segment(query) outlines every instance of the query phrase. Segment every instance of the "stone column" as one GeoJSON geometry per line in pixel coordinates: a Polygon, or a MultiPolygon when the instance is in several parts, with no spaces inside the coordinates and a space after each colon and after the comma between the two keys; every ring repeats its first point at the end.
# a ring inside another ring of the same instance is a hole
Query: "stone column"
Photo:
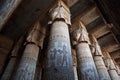
{"type": "Polygon", "coordinates": [[[17,58],[17,54],[22,44],[24,37],[23,36],[21,37],[20,38],[13,48],[12,53],[11,51],[10,61],[9,61],[5,70],[1,78],[1,80],[10,80],[11,77],[16,63],[17,58]]]}
{"type": "Polygon", "coordinates": [[[52,19],[51,24],[52,22],[50,34],[50,38],[47,51],[47,57],[45,63],[43,74],[43,76],[42,80],[74,80],[74,75],[72,59],[71,48],[69,35],[68,24],[70,25],[70,12],[68,7],[60,0],[58,0],[57,5],[54,6],[50,11],[51,17],[52,19]]]}
{"type": "Polygon", "coordinates": [[[41,80],[42,73],[42,69],[41,64],[37,64],[35,74],[34,80],[41,80]]]}
{"type": "Polygon", "coordinates": [[[120,79],[120,69],[116,63],[116,69],[119,76],[120,79]]]}
{"type": "Polygon", "coordinates": [[[109,63],[109,70],[108,71],[112,80],[120,80],[118,73],[117,73],[115,65],[112,59],[110,58],[108,59],[109,63]]]}
{"type": "Polygon", "coordinates": [[[88,45],[89,41],[88,34],[86,29],[84,25],[80,22],[79,23],[79,29],[75,30],[73,33],[73,45],[75,45],[77,58],[77,63],[78,77],[79,80],[99,80],[99,78],[96,68],[92,55],[90,50],[89,43],[88,45]]]}
{"type": "Polygon", "coordinates": [[[107,67],[108,67],[108,72],[111,78],[111,80],[120,80],[120,79],[116,70],[115,64],[114,63],[111,57],[108,52],[104,50],[104,53],[106,56],[105,62],[107,67]]]}
{"type": "Polygon", "coordinates": [[[7,21],[13,12],[15,10],[22,0],[2,0],[1,4],[0,2],[0,8],[1,6],[0,11],[0,30],[1,30],[3,26],[7,21]]]}
{"type": "Polygon", "coordinates": [[[19,63],[18,67],[16,71],[16,74],[14,75],[13,80],[34,80],[35,71],[38,57],[39,51],[39,44],[37,43],[39,43],[38,39],[39,41],[38,35],[39,37],[39,26],[40,28],[39,23],[38,21],[34,26],[30,33],[29,34],[26,41],[27,41],[26,44],[25,51],[24,49],[23,55],[21,59],[20,64],[19,63]]]}
{"type": "Polygon", "coordinates": [[[111,80],[108,72],[104,62],[103,59],[103,55],[99,45],[95,37],[93,36],[92,35],[93,44],[95,49],[93,50],[96,50],[92,53],[94,53],[93,57],[94,55],[94,59],[96,66],[99,76],[100,80],[111,80]]]}
{"type": "MultiPolygon", "coordinates": [[[[36,67],[35,75],[34,80],[41,80],[42,74],[42,60],[43,62],[42,58],[43,56],[42,55],[44,54],[41,54],[42,53],[40,49],[40,56],[39,54],[38,61],[36,67]]],[[[42,50],[43,48],[43,44],[45,36],[46,28],[47,27],[40,27],[40,34],[39,39],[40,37],[39,41],[39,45],[41,48],[42,50]]]]}
{"type": "Polygon", "coordinates": [[[77,70],[77,62],[76,55],[76,51],[73,49],[72,48],[72,52],[73,62],[74,72],[75,80],[78,80],[78,76],[77,73],[78,75],[77,70]]]}

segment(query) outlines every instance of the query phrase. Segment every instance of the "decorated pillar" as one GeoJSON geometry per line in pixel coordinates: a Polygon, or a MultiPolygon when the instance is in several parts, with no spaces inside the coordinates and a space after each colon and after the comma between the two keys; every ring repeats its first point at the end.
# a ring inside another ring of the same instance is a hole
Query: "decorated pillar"
{"type": "Polygon", "coordinates": [[[77,73],[78,75],[77,70],[77,62],[76,55],[76,51],[73,49],[72,48],[72,52],[73,62],[74,72],[75,80],[78,80],[78,76],[77,73]]]}
{"type": "MultiPolygon", "coordinates": [[[[41,54],[42,53],[42,51],[40,51],[40,55],[38,56],[38,61],[36,66],[35,77],[34,77],[34,80],[41,80],[41,77],[42,77],[42,67],[43,66],[42,63],[44,60],[42,60],[42,57],[44,57],[42,56],[43,54],[41,54]],[[41,57],[42,56],[42,57],[41,57]]],[[[40,27],[40,34],[39,34],[40,36],[39,36],[39,45],[41,49],[43,49],[43,42],[44,42],[44,38],[45,38],[46,27],[43,27],[42,26],[40,27]]]]}
{"type": "Polygon", "coordinates": [[[20,64],[19,64],[15,74],[13,78],[13,80],[34,80],[34,78],[36,66],[37,61],[39,52],[39,43],[38,45],[39,41],[39,26],[40,28],[39,23],[38,21],[34,26],[32,30],[30,32],[26,40],[27,41],[26,44],[25,51],[24,49],[23,55],[21,59],[20,64]]]}
{"type": "Polygon", "coordinates": [[[103,59],[103,55],[99,45],[95,37],[93,35],[92,37],[94,48],[95,48],[93,53],[94,53],[93,57],[94,55],[94,59],[96,66],[99,76],[100,80],[111,80],[108,72],[104,62],[103,59]]]}
{"type": "Polygon", "coordinates": [[[70,25],[70,13],[69,9],[64,3],[62,0],[58,0],[57,4],[50,10],[51,18],[52,19],[51,24],[51,28],[48,47],[47,52],[47,57],[45,63],[44,71],[43,72],[43,76],[42,80],[74,80],[74,75],[73,66],[71,50],[70,40],[69,33],[68,25],[70,25]]]}
{"type": "Polygon", "coordinates": [[[108,71],[112,80],[120,80],[118,73],[117,73],[115,65],[112,59],[110,58],[108,59],[109,63],[109,70],[108,71]]]}
{"type": "Polygon", "coordinates": [[[41,64],[37,64],[36,67],[35,75],[34,80],[41,80],[42,70],[41,64]]]}
{"type": "Polygon", "coordinates": [[[116,69],[119,76],[120,79],[120,69],[116,63],[116,69]]]}
{"type": "Polygon", "coordinates": [[[80,22],[79,23],[79,29],[75,30],[73,33],[73,45],[75,45],[76,52],[77,58],[77,63],[78,77],[79,80],[99,80],[98,74],[96,68],[92,55],[90,50],[89,43],[88,45],[89,41],[88,34],[86,29],[84,25],[80,22]]]}
{"type": "Polygon", "coordinates": [[[104,50],[104,54],[106,55],[106,59],[104,60],[106,64],[106,65],[108,68],[108,72],[111,78],[111,80],[120,80],[120,79],[116,70],[115,64],[114,63],[111,57],[108,52],[104,50]]]}
{"type": "Polygon", "coordinates": [[[23,36],[21,37],[20,38],[13,48],[12,52],[11,53],[10,59],[4,72],[1,78],[1,80],[10,80],[11,77],[14,70],[15,64],[16,64],[17,56],[19,50],[22,44],[24,37],[23,36]]]}

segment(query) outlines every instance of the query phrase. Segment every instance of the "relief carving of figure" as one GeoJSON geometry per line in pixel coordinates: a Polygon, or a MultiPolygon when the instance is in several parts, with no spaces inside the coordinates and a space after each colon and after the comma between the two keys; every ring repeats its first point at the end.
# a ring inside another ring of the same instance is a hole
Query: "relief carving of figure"
{"type": "Polygon", "coordinates": [[[67,60],[68,55],[67,57],[68,50],[67,52],[66,45],[64,43],[62,47],[64,48],[60,49],[62,48],[56,48],[56,47],[50,50],[49,51],[49,56],[48,54],[49,62],[49,66],[66,66],[68,63],[68,58],[67,60]]]}
{"type": "Polygon", "coordinates": [[[68,63],[67,56],[68,53],[65,45],[63,45],[63,66],[67,66],[68,63]]]}

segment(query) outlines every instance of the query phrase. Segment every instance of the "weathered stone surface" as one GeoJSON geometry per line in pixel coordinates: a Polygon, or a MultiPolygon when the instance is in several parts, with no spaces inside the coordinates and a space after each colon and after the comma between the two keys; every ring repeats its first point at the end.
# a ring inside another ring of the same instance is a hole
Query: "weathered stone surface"
{"type": "Polygon", "coordinates": [[[116,65],[116,69],[119,76],[120,78],[120,69],[118,65],[116,65]]]}
{"type": "Polygon", "coordinates": [[[68,28],[68,26],[65,22],[61,21],[57,21],[55,22],[54,22],[51,29],[49,45],[48,46],[47,57],[44,70],[43,80],[74,80],[74,75],[73,68],[72,57],[70,43],[68,28]]]}
{"type": "Polygon", "coordinates": [[[77,76],[78,72],[77,74],[77,69],[75,65],[74,67],[74,72],[75,80],[78,80],[78,74],[77,76]]]}
{"type": "Polygon", "coordinates": [[[53,21],[58,18],[60,19],[64,19],[67,24],[71,24],[70,14],[70,10],[69,9],[64,3],[62,0],[58,0],[58,3],[52,8],[50,10],[51,17],[52,21],[53,21]]]}
{"type": "Polygon", "coordinates": [[[58,0],[57,6],[56,4],[50,11],[52,22],[52,24],[50,34],[50,38],[47,51],[47,58],[45,62],[44,73],[43,71],[43,76],[42,80],[74,80],[74,75],[72,59],[71,49],[69,33],[68,26],[68,24],[72,24],[70,22],[70,15],[69,8],[61,1],[63,0],[58,0]]]}
{"type": "MultiPolygon", "coordinates": [[[[84,25],[80,22],[79,29],[81,31],[75,30],[77,31],[77,35],[75,36],[73,36],[73,45],[77,46],[76,47],[77,62],[78,77],[78,79],[85,80],[99,80],[99,78],[96,68],[92,55],[90,49],[88,42],[89,42],[88,34],[86,30],[84,25]]],[[[76,35],[76,32],[75,33],[76,35]]]]}
{"type": "Polygon", "coordinates": [[[37,43],[39,43],[40,37],[39,38],[40,34],[40,31],[39,33],[40,29],[40,25],[38,20],[34,25],[34,26],[28,35],[27,40],[27,42],[32,42],[36,44],[36,45],[40,45],[37,43]]]}
{"type": "Polygon", "coordinates": [[[77,63],[76,52],[73,48],[72,50],[72,54],[73,62],[74,72],[75,80],[78,80],[78,76],[77,69],[77,63]]]}
{"type": "Polygon", "coordinates": [[[100,47],[98,43],[96,38],[93,36],[92,35],[92,39],[93,43],[91,44],[93,44],[95,49],[94,50],[93,55],[94,53],[93,57],[94,55],[94,59],[96,66],[99,76],[100,80],[111,80],[108,72],[103,60],[103,55],[100,47]]]}
{"type": "Polygon", "coordinates": [[[112,59],[110,57],[109,60],[109,70],[108,71],[112,80],[120,80],[120,78],[116,70],[115,64],[114,63],[112,59]]]}
{"type": "Polygon", "coordinates": [[[96,66],[99,76],[100,80],[111,80],[109,74],[105,65],[103,61],[102,57],[98,56],[94,56],[94,59],[96,66]]]}
{"type": "Polygon", "coordinates": [[[78,44],[76,49],[77,53],[77,57],[78,67],[77,66],[78,70],[78,78],[84,80],[90,80],[88,79],[95,80],[99,80],[98,74],[96,68],[95,64],[93,60],[91,52],[88,44],[86,43],[81,43],[79,44],[78,44]]]}
{"type": "Polygon", "coordinates": [[[19,63],[18,67],[16,71],[16,73],[13,77],[13,80],[34,80],[35,73],[37,61],[38,59],[39,49],[38,45],[39,46],[38,42],[39,44],[39,36],[38,38],[39,33],[39,29],[40,25],[39,27],[39,22],[36,22],[31,31],[29,35],[28,33],[28,36],[26,40],[27,42],[25,49],[23,53],[23,55],[21,59],[20,64],[19,63]]]}
{"type": "Polygon", "coordinates": [[[79,21],[78,23],[80,24],[78,26],[80,27],[74,31],[73,32],[73,36],[72,34],[73,42],[72,40],[73,44],[74,45],[80,44],[78,43],[83,41],[84,43],[84,41],[90,43],[87,31],[85,27],[82,23],[82,22],[79,21]]]}
{"type": "Polygon", "coordinates": [[[13,80],[34,80],[35,71],[36,67],[37,60],[39,51],[39,47],[34,44],[27,44],[24,52],[21,60],[15,75],[14,76],[13,80]]]}
{"type": "Polygon", "coordinates": [[[112,80],[120,80],[120,78],[117,73],[116,70],[108,70],[109,73],[112,80]]]}
{"type": "Polygon", "coordinates": [[[114,63],[112,59],[111,58],[111,57],[107,51],[104,50],[106,49],[103,49],[105,57],[104,61],[106,66],[107,66],[109,75],[110,75],[111,79],[112,80],[120,80],[120,79],[116,70],[115,64],[114,63]]]}

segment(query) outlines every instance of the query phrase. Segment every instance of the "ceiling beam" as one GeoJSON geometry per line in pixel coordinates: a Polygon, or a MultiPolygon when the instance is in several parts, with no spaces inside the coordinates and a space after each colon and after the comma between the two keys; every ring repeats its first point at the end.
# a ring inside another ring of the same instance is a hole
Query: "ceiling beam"
{"type": "Polygon", "coordinates": [[[95,20],[100,17],[100,16],[99,12],[98,12],[96,7],[93,7],[92,9],[85,13],[83,13],[85,14],[81,16],[80,19],[85,25],[87,25],[94,21],[95,20]]]}
{"type": "Polygon", "coordinates": [[[112,52],[109,54],[115,59],[120,58],[120,49],[117,50],[112,52]]]}
{"type": "Polygon", "coordinates": [[[89,33],[93,28],[94,28],[100,24],[103,23],[102,17],[100,17],[98,18],[92,22],[90,24],[86,25],[86,27],[89,33]]]}
{"type": "Polygon", "coordinates": [[[115,59],[116,63],[120,65],[120,58],[116,58],[118,59],[115,59]]]}
{"type": "Polygon", "coordinates": [[[113,34],[111,33],[109,33],[105,35],[99,38],[98,37],[98,41],[100,45],[100,46],[106,49],[107,49],[108,52],[112,52],[116,50],[120,49],[120,46],[114,38],[113,34]]]}
{"type": "Polygon", "coordinates": [[[70,8],[72,16],[71,15],[72,19],[77,17],[80,16],[81,13],[85,10],[92,6],[93,6],[93,2],[92,2],[89,0],[79,0],[70,8]]]}
{"type": "Polygon", "coordinates": [[[109,53],[114,51],[120,49],[120,45],[111,43],[109,44],[111,45],[101,46],[106,49],[109,53]]]}
{"type": "Polygon", "coordinates": [[[95,26],[92,30],[91,29],[89,33],[92,34],[97,38],[98,38],[110,32],[110,28],[108,27],[103,23],[97,26],[95,26]]]}

